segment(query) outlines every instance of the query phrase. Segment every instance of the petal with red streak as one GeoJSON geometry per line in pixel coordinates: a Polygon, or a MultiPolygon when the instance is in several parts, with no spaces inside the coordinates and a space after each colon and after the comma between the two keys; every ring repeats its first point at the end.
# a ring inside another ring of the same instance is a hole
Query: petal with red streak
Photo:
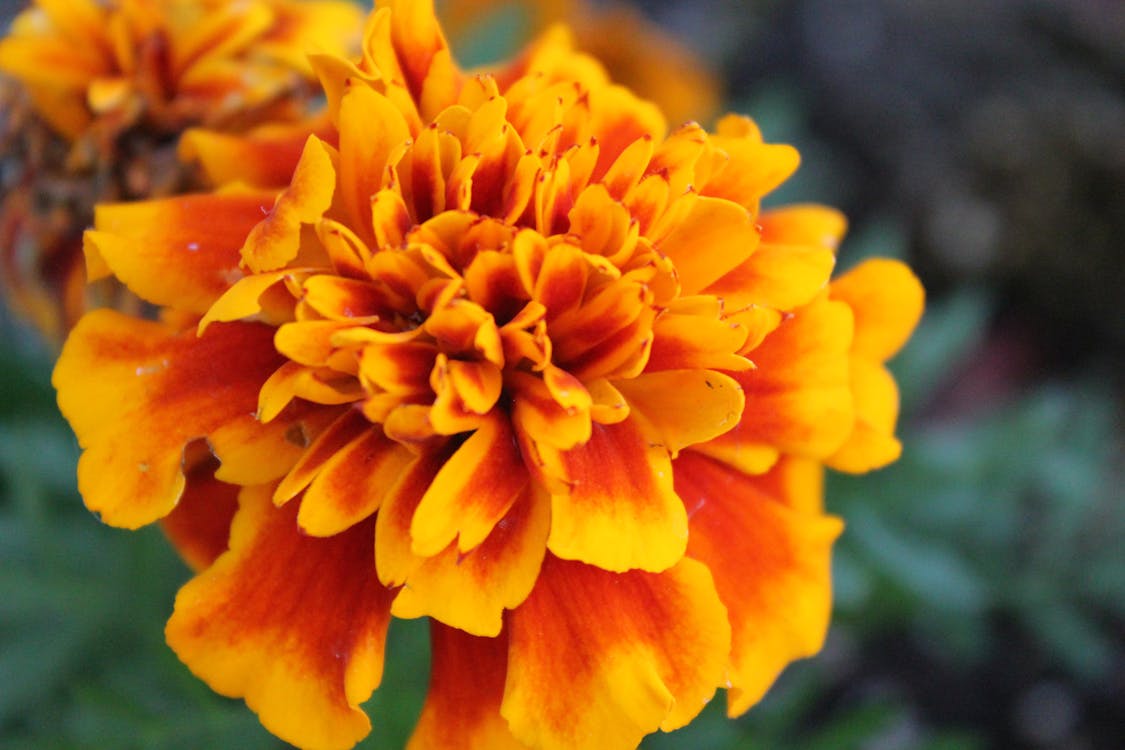
{"type": "Polygon", "coordinates": [[[379,583],[372,562],[373,522],[366,522],[328,540],[302,535],[296,523],[296,503],[279,509],[270,502],[271,486],[244,489],[231,531],[230,550],[180,590],[166,630],[167,642],[187,666],[221,695],[243,698],[269,731],[301,747],[350,748],[370,731],[370,721],[359,705],[372,695],[382,676],[384,639],[389,621],[390,593],[379,583]]]}
{"type": "Polygon", "coordinates": [[[163,532],[192,569],[198,571],[207,567],[220,555],[227,550],[230,525],[237,508],[238,486],[222,482],[214,478],[215,462],[209,460],[187,472],[186,487],[175,508],[159,522],[163,532]]]}
{"type": "Polygon", "coordinates": [[[61,409],[85,449],[78,466],[78,486],[89,508],[111,525],[136,528],[170,513],[185,486],[182,464],[185,444],[226,427],[253,429],[259,387],[283,361],[272,346],[272,329],[254,324],[215,324],[200,338],[192,331],[177,333],[159,324],[134,319],[112,311],[98,310],[86,316],[70,335],[52,375],[61,409]]]}
{"type": "Polygon", "coordinates": [[[283,267],[299,256],[302,225],[311,224],[321,218],[331,205],[336,183],[335,150],[315,136],[310,135],[306,141],[289,186],[277,197],[267,216],[254,226],[246,237],[240,252],[245,265],[255,272],[269,271],[283,267]]]}
{"type": "Polygon", "coordinates": [[[264,193],[192,195],[153,201],[98,205],[95,214],[95,228],[85,234],[84,247],[91,267],[106,267],[135,293],[150,302],[202,314],[241,276],[239,252],[248,233],[262,218],[262,212],[272,205],[273,195],[264,193]]]}
{"type": "Polygon", "coordinates": [[[508,642],[506,634],[493,638],[475,637],[433,621],[431,625],[431,675],[425,705],[406,750],[526,750],[527,746],[515,739],[500,713],[506,673],[508,642]]]}
{"type": "Polygon", "coordinates": [[[732,624],[732,648],[730,654],[728,713],[736,717],[759,700],[789,661],[816,653],[821,648],[828,628],[831,605],[830,547],[842,528],[840,521],[808,507],[812,503],[799,496],[809,486],[803,475],[823,472],[816,462],[785,458],[766,476],[752,477],[689,450],[675,464],[676,488],[690,511],[691,529],[688,556],[707,565],[732,624]]]}
{"type": "MultiPolygon", "coordinates": [[[[488,538],[467,553],[461,553],[453,543],[435,556],[419,560],[407,577],[392,606],[392,612],[396,617],[409,618],[427,616],[475,635],[493,637],[501,632],[503,611],[518,606],[526,599],[536,581],[545,553],[550,520],[549,498],[544,494],[528,488],[495,526],[488,538]]],[[[398,534],[406,534],[408,529],[399,527],[398,534]]]]}
{"type": "Polygon", "coordinates": [[[548,548],[563,559],[580,560],[605,569],[619,572],[637,568],[649,571],[661,571],[671,566],[682,557],[687,542],[687,520],[683,507],[672,486],[671,462],[666,447],[650,444],[639,425],[630,418],[616,424],[593,424],[589,442],[562,452],[539,443],[535,453],[544,463],[531,469],[546,475],[552,494],[552,521],[548,548]]]}
{"type": "Polygon", "coordinates": [[[526,487],[528,479],[510,422],[506,416],[491,414],[463,443],[435,476],[414,514],[410,527],[413,553],[425,557],[435,555],[456,539],[458,550],[463,553],[473,549],[487,537],[526,487]]]}
{"type": "Polygon", "coordinates": [[[643,736],[658,729],[671,730],[688,723],[712,696],[722,679],[730,644],[730,626],[707,569],[697,561],[685,559],[661,574],[634,572],[616,574],[583,564],[548,557],[530,598],[511,614],[508,672],[501,712],[517,738],[532,746],[550,750],[589,747],[611,750],[636,748],[643,736]]]}
{"type": "Polygon", "coordinates": [[[741,422],[733,429],[698,449],[727,460],[741,452],[753,454],[761,447],[808,457],[825,458],[838,449],[852,429],[854,409],[849,380],[848,350],[853,326],[850,311],[843,303],[821,299],[790,317],[757,348],[748,355],[757,365],[756,369],[732,374],[745,391],[746,403],[741,422]]]}

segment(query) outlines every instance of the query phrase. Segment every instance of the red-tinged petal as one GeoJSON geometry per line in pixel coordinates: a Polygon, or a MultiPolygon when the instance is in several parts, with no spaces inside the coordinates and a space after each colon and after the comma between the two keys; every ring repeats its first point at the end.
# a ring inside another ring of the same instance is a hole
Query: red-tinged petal
{"type": "Polygon", "coordinates": [[[267,294],[277,285],[282,283],[299,285],[301,278],[308,272],[295,269],[247,276],[234,283],[225,293],[212,304],[198,324],[200,336],[214,322],[227,322],[262,317],[268,319],[270,315],[262,313],[270,306],[266,300],[267,294]]]}
{"type": "Polygon", "coordinates": [[[494,637],[501,633],[503,612],[518,606],[526,599],[537,579],[545,553],[550,520],[549,499],[544,493],[528,488],[517,500],[483,542],[464,554],[452,543],[437,555],[420,560],[407,577],[392,606],[392,614],[404,618],[427,616],[475,635],[494,637]]]}
{"type": "Polygon", "coordinates": [[[492,414],[481,425],[457,450],[436,475],[416,510],[410,525],[413,553],[427,558],[438,553],[457,538],[457,549],[463,553],[473,549],[487,537],[527,485],[528,476],[515,440],[515,435],[506,416],[492,414]]]}
{"type": "Polygon", "coordinates": [[[237,499],[240,487],[216,480],[213,475],[215,462],[205,462],[188,472],[185,489],[175,508],[160,521],[161,528],[182,557],[193,570],[199,571],[211,565],[216,558],[227,550],[230,525],[238,506],[237,499]]]}
{"type": "Polygon", "coordinates": [[[339,125],[340,133],[340,198],[351,219],[348,223],[363,239],[371,241],[375,238],[372,225],[372,200],[385,186],[385,171],[392,151],[410,138],[410,132],[402,114],[387,98],[367,86],[357,85],[348,89],[341,100],[339,125]]]}
{"type": "Polygon", "coordinates": [[[879,362],[885,361],[895,354],[907,340],[921,317],[924,306],[924,290],[917,278],[907,266],[899,261],[884,259],[872,259],[862,263],[832,282],[830,296],[835,300],[840,300],[851,306],[855,319],[855,332],[852,348],[854,354],[879,362]]]}
{"type": "Polygon", "coordinates": [[[357,326],[357,321],[335,321],[311,320],[287,323],[276,329],[274,340],[277,351],[293,361],[304,365],[317,366],[327,365],[330,357],[337,350],[332,339],[333,334],[357,326]]]}
{"type": "Polygon", "coordinates": [[[313,441],[303,452],[299,459],[276,488],[273,499],[279,507],[295,497],[308,486],[325,466],[340,450],[372,429],[372,425],[359,412],[348,408],[321,431],[313,441]]]}
{"type": "Polygon", "coordinates": [[[742,421],[732,430],[718,437],[702,449],[709,452],[709,445],[725,446],[732,451],[752,451],[762,446],[805,457],[824,458],[836,451],[852,429],[855,414],[849,379],[848,351],[852,335],[852,318],[847,305],[822,298],[788,318],[750,355],[757,369],[732,374],[745,390],[746,404],[742,421]]]}
{"type": "Polygon", "coordinates": [[[448,448],[437,451],[424,451],[402,471],[397,481],[387,494],[377,515],[375,553],[376,566],[380,580],[389,588],[403,585],[412,571],[422,562],[412,551],[409,530],[415,511],[434,478],[451,454],[448,448]]]}
{"type": "Polygon", "coordinates": [[[506,374],[513,392],[512,421],[517,430],[528,439],[561,450],[568,450],[587,441],[590,437],[591,423],[589,411],[569,410],[560,405],[542,379],[521,371],[514,371],[506,374]]]}
{"type": "Polygon", "coordinates": [[[201,338],[192,331],[176,333],[159,324],[134,319],[109,310],[98,310],[86,316],[71,333],[52,375],[61,409],[85,450],[78,465],[78,486],[89,508],[110,524],[136,529],[171,512],[184,488],[182,465],[184,445],[226,426],[243,423],[253,425],[259,387],[283,361],[274,350],[270,328],[252,324],[216,324],[201,338]]]}
{"type": "Polygon", "coordinates": [[[244,486],[271,482],[285,475],[299,459],[305,447],[303,423],[309,416],[307,407],[294,405],[268,423],[263,423],[256,418],[239,419],[217,427],[208,435],[208,442],[214,454],[221,462],[215,476],[223,481],[244,486]]]}
{"type": "Polygon", "coordinates": [[[553,750],[588,747],[611,750],[636,748],[644,735],[659,729],[670,730],[686,724],[699,712],[721,682],[730,644],[730,626],[706,567],[688,558],[661,574],[638,572],[615,574],[597,568],[548,556],[532,595],[511,614],[508,672],[501,712],[517,738],[534,747],[553,750]]]}
{"type": "Polygon", "coordinates": [[[500,713],[506,674],[508,639],[506,633],[494,638],[475,637],[436,622],[431,622],[431,674],[429,688],[420,718],[406,750],[527,750],[527,746],[515,739],[500,713]]]}
{"type": "Polygon", "coordinates": [[[412,454],[399,444],[385,437],[378,427],[370,425],[360,435],[341,448],[323,464],[303,495],[297,520],[302,530],[312,536],[329,537],[342,532],[368,517],[377,510],[389,490],[413,458],[412,454]]]}
{"type": "Polygon", "coordinates": [[[719,596],[728,611],[733,631],[729,674],[728,713],[736,717],[758,701],[789,661],[816,653],[821,648],[828,626],[831,606],[830,547],[842,528],[840,521],[807,507],[815,503],[798,496],[815,483],[822,470],[816,462],[786,459],[764,477],[753,477],[687,450],[675,464],[676,489],[689,509],[692,529],[687,556],[705,564],[712,574],[719,596]],[[810,485],[807,474],[815,475],[810,485]]]}
{"type": "Polygon", "coordinates": [[[543,444],[538,445],[539,454],[545,462],[544,472],[563,483],[562,487],[552,490],[552,518],[549,550],[561,558],[586,562],[604,569],[619,572],[637,568],[649,571],[664,571],[682,557],[687,541],[687,520],[682,504],[672,488],[671,460],[665,447],[652,445],[634,421],[627,419],[616,425],[593,424],[589,441],[566,451],[558,451],[543,444]]]}
{"type": "Polygon", "coordinates": [[[666,310],[656,317],[653,327],[654,338],[650,355],[645,369],[649,372],[695,368],[711,368],[732,371],[746,370],[753,365],[745,358],[737,354],[743,347],[747,339],[748,329],[737,321],[719,318],[719,310],[717,305],[715,315],[680,314],[672,310],[666,310]]]}
{"type": "Polygon", "coordinates": [[[839,450],[827,459],[826,464],[835,470],[853,473],[861,473],[881,468],[898,459],[903,447],[894,435],[899,409],[899,397],[897,385],[893,377],[885,367],[860,357],[853,356],[851,362],[851,388],[855,400],[856,418],[855,427],[839,450]]]}
{"type": "Polygon", "coordinates": [[[847,220],[841,212],[830,207],[812,204],[797,204],[764,211],[758,216],[758,222],[761,228],[763,242],[785,245],[803,245],[814,246],[833,250],[837,248],[847,229],[847,220]]]}
{"type": "Polygon", "coordinates": [[[708,370],[672,370],[645,374],[635,379],[616,381],[614,384],[627,400],[632,414],[641,416],[644,426],[651,431],[652,437],[671,453],[674,459],[684,447],[710,440],[734,427],[741,418],[745,401],[741,388],[735,380],[721,373],[708,370]]]}
{"type": "Polygon", "coordinates": [[[137,295],[153,303],[202,314],[241,276],[239,252],[246,237],[272,203],[272,195],[263,193],[192,195],[154,201],[98,205],[95,214],[95,229],[85,233],[84,249],[92,264],[104,264],[137,295]]]}
{"type": "Polygon", "coordinates": [[[729,310],[737,310],[753,305],[761,305],[783,311],[788,311],[811,302],[826,286],[835,262],[833,250],[818,247],[794,245],[778,245],[763,241],[748,260],[709,286],[705,292],[721,297],[729,310]]]}
{"type": "Polygon", "coordinates": [[[282,188],[289,183],[309,135],[314,134],[324,139],[330,137],[331,129],[325,116],[296,124],[271,124],[256,129],[246,134],[237,135],[195,128],[187,130],[180,138],[177,155],[185,162],[198,162],[210,184],[218,186],[234,182],[241,182],[265,188],[282,188]]]}
{"type": "Polygon", "coordinates": [[[300,251],[301,228],[303,224],[312,224],[322,217],[331,205],[336,183],[336,170],[333,150],[317,137],[309,135],[289,185],[277,198],[269,214],[250,231],[241,250],[242,260],[254,273],[279,269],[297,258],[300,251]]]}
{"type": "Polygon", "coordinates": [[[684,200],[692,200],[691,208],[657,243],[657,248],[674,262],[684,294],[695,294],[738,266],[751,256],[759,242],[759,234],[747,209],[731,201],[718,198],[690,196],[684,200]]]}
{"type": "Polygon", "coordinates": [[[277,510],[270,501],[270,486],[244,489],[231,531],[230,550],[180,590],[166,633],[168,643],[186,665],[217,692],[230,697],[242,697],[270,732],[298,746],[349,749],[370,731],[370,721],[359,705],[369,698],[382,676],[384,639],[389,621],[390,592],[379,584],[372,562],[372,522],[367,522],[325,541],[302,534],[296,525],[296,504],[277,510]]]}
{"type": "Polygon", "coordinates": [[[391,305],[385,292],[385,287],[371,282],[345,278],[326,274],[309,277],[303,285],[304,301],[326,319],[342,321],[358,319],[369,319],[386,313],[391,305]]]}

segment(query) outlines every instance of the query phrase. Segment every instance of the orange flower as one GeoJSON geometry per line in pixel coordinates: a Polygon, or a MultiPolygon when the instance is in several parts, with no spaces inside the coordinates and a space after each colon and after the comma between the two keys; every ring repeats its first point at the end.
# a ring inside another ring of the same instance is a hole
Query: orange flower
{"type": "MultiPolygon", "coordinates": [[[[371,729],[361,706],[381,681],[384,637],[391,617],[431,619],[433,681],[411,748],[631,748],[647,734],[688,724],[719,687],[728,687],[728,711],[736,716],[757,701],[787,662],[820,649],[830,612],[829,553],[842,524],[822,511],[823,463],[868,444],[854,436],[863,417],[882,434],[886,415],[866,408],[853,375],[856,361],[882,361],[917,311],[879,308],[921,301],[914,294],[882,293],[884,283],[919,290],[908,270],[856,275],[828,288],[843,219],[833,210],[810,206],[762,212],[759,200],[792,174],[799,157],[789,146],[765,144],[751,120],[729,115],[712,134],[691,123],[669,132],[658,109],[608,81],[601,67],[551,34],[494,74],[464,75],[454,63],[429,1],[391,0],[368,20],[362,60],[312,57],[324,86],[333,132],[307,138],[288,186],[279,191],[234,184],[213,193],[100,208],[86,242],[87,258],[164,312],[157,323],[102,309],[86,316],[72,332],[53,375],[61,407],[83,446],[77,478],[87,506],[109,524],[133,528],[164,518],[171,537],[201,572],[181,590],[166,631],[168,642],[188,667],[221,694],[243,697],[270,731],[299,747],[349,748],[371,729]]],[[[192,147],[203,165],[261,175],[272,157],[262,142],[204,138],[192,147]]]]}
{"type": "Polygon", "coordinates": [[[204,125],[232,133],[265,123],[294,122],[307,116],[314,89],[306,52],[326,49],[343,55],[354,48],[361,16],[353,4],[343,1],[233,0],[39,0],[18,16],[0,46],[0,97],[6,105],[0,128],[0,157],[12,178],[0,209],[0,234],[4,239],[4,278],[10,303],[51,339],[64,332],[88,306],[130,304],[115,285],[100,285],[97,295],[84,294],[80,240],[96,202],[168,195],[202,187],[193,174],[175,162],[176,140],[185,127],[204,125]]]}

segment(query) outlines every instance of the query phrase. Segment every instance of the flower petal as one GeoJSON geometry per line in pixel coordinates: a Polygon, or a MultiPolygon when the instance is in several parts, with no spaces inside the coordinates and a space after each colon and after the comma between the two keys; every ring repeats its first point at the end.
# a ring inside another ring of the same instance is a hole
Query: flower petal
{"type": "Polygon", "coordinates": [[[486,538],[526,487],[528,479],[510,422],[505,415],[493,414],[483,420],[480,427],[462,444],[437,474],[419,504],[410,525],[413,553],[425,557],[435,555],[456,539],[458,550],[464,553],[474,548],[486,538]]]}
{"type": "Polygon", "coordinates": [[[406,750],[526,750],[527,746],[515,739],[500,713],[506,673],[508,642],[506,634],[493,638],[476,637],[432,621],[431,626],[431,675],[425,705],[406,750]]]}
{"type": "Polygon", "coordinates": [[[835,300],[846,302],[852,309],[855,319],[855,332],[852,349],[855,354],[879,362],[884,362],[896,353],[906,342],[921,317],[924,306],[924,290],[917,278],[907,266],[899,261],[878,258],[865,261],[832,282],[830,296],[835,300]]]}
{"type": "Polygon", "coordinates": [[[688,556],[705,564],[712,574],[720,597],[729,614],[732,630],[729,678],[728,711],[733,718],[757,702],[789,661],[816,653],[821,648],[828,628],[831,605],[830,547],[842,528],[840,521],[809,508],[820,496],[818,482],[808,483],[808,474],[817,477],[823,472],[816,462],[785,458],[768,475],[753,477],[690,450],[684,452],[675,464],[675,486],[690,511],[691,529],[688,556]],[[807,493],[813,487],[813,501],[789,496],[807,493]]]}
{"type": "Polygon", "coordinates": [[[213,478],[216,461],[204,462],[188,471],[185,490],[175,508],[159,522],[162,530],[179,553],[192,569],[198,571],[210,566],[216,558],[227,550],[231,522],[238,506],[237,499],[240,488],[236,485],[225,483],[213,478]]]}
{"type": "Polygon", "coordinates": [[[336,183],[336,168],[334,164],[334,150],[314,135],[310,135],[307,139],[289,185],[277,198],[265,217],[250,230],[241,249],[241,257],[246,266],[255,272],[269,271],[281,268],[297,257],[300,250],[301,225],[315,223],[331,205],[336,183]]]}
{"type": "Polygon", "coordinates": [[[841,303],[821,298],[786,320],[756,349],[748,354],[758,368],[732,374],[745,391],[746,405],[741,422],[733,429],[699,448],[703,452],[729,460],[742,452],[754,454],[760,446],[808,457],[824,458],[836,451],[850,432],[854,422],[854,410],[849,380],[848,351],[851,339],[852,322],[849,309],[841,303]]]}
{"type": "Polygon", "coordinates": [[[299,747],[350,748],[370,730],[370,721],[359,705],[370,696],[382,677],[384,639],[389,621],[390,592],[378,583],[372,561],[373,522],[364,523],[326,541],[301,534],[296,523],[296,503],[278,509],[270,502],[271,486],[244,489],[231,532],[230,550],[180,590],[165,632],[169,645],[193,672],[224,696],[243,697],[269,731],[299,747]]]}
{"type": "Polygon", "coordinates": [[[847,220],[841,212],[834,208],[812,204],[796,204],[763,211],[757,219],[761,227],[763,243],[769,243],[787,245],[809,245],[833,250],[837,248],[847,229],[847,220]]]}
{"type": "Polygon", "coordinates": [[[204,313],[241,276],[239,252],[247,235],[273,203],[273,195],[264,193],[192,195],[153,201],[99,205],[95,212],[95,229],[86,232],[84,246],[90,264],[96,266],[103,264],[135,293],[150,302],[200,314],[204,313]]]}
{"type": "Polygon", "coordinates": [[[899,408],[899,397],[897,385],[893,377],[885,367],[861,357],[851,357],[851,386],[856,408],[856,422],[852,432],[839,450],[826,460],[827,465],[837,470],[852,473],[861,473],[882,467],[898,459],[903,447],[894,435],[899,408]]]}
{"type": "Polygon", "coordinates": [[[518,739],[545,750],[595,746],[602,750],[635,749],[644,735],[659,729],[670,730],[685,724],[699,712],[720,684],[730,644],[730,627],[705,566],[687,558],[660,574],[638,572],[616,574],[583,564],[548,557],[530,598],[511,614],[508,674],[501,711],[518,739]]]}
{"type": "Polygon", "coordinates": [[[78,465],[78,485],[88,507],[111,525],[136,528],[170,513],[181,494],[185,483],[182,466],[184,447],[189,441],[207,436],[225,426],[254,425],[258,388],[283,361],[272,347],[272,328],[242,323],[213,324],[201,338],[192,331],[177,333],[162,325],[134,319],[107,309],[88,314],[76,327],[65,345],[52,377],[61,409],[85,450],[78,465]]]}
{"type": "Polygon", "coordinates": [[[762,305],[784,311],[788,311],[809,303],[827,284],[836,259],[833,251],[822,247],[771,244],[764,240],[748,260],[709,286],[705,292],[722,298],[727,308],[733,311],[755,305],[762,305]]]}
{"type": "Polygon", "coordinates": [[[304,494],[298,516],[298,524],[304,532],[314,536],[326,537],[335,535],[368,517],[377,510],[388,491],[412,457],[409,451],[387,437],[375,426],[369,424],[367,429],[340,449],[324,463],[304,494]]]}
{"type": "Polygon", "coordinates": [[[616,381],[614,385],[626,398],[632,414],[641,413],[646,424],[654,429],[654,435],[674,458],[687,446],[710,440],[732,428],[741,418],[745,401],[740,384],[725,374],[708,370],[672,370],[644,374],[635,379],[616,381]]]}
{"type": "MultiPolygon", "coordinates": [[[[461,553],[453,542],[437,555],[419,561],[408,575],[392,606],[392,615],[403,618],[428,616],[473,635],[494,637],[501,633],[503,610],[517,607],[526,599],[536,581],[545,554],[550,518],[549,497],[528,488],[495,526],[488,538],[467,553],[461,553]]],[[[403,535],[409,530],[401,526],[396,533],[403,535]]]]}
{"type": "Polygon", "coordinates": [[[657,244],[657,248],[671,259],[675,265],[684,294],[693,294],[703,289],[746,260],[757,246],[760,238],[749,212],[743,207],[731,201],[718,198],[690,196],[684,199],[693,201],[691,208],[657,244]]]}
{"type": "Polygon", "coordinates": [[[651,445],[636,422],[628,419],[616,424],[593,424],[589,442],[562,452],[540,443],[532,453],[544,463],[534,469],[545,474],[552,493],[552,521],[548,548],[563,559],[580,560],[605,569],[620,572],[636,568],[651,571],[665,570],[681,558],[686,547],[687,519],[682,504],[673,491],[670,458],[665,447],[651,445]]]}

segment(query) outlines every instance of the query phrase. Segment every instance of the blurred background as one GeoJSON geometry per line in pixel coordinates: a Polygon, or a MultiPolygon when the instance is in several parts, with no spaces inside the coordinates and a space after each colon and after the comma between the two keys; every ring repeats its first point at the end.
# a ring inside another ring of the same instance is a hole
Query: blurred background
{"type": "MultiPolygon", "coordinates": [[[[538,0],[522,3],[448,0],[444,7],[461,61],[477,65],[507,54],[551,19],[564,16],[576,26],[579,43],[610,60],[615,76],[664,101],[673,118],[709,122],[722,110],[754,116],[769,140],[795,144],[804,166],[773,201],[821,201],[842,208],[852,220],[839,268],[871,255],[904,257],[917,269],[930,294],[927,313],[912,343],[893,363],[903,394],[903,459],[886,470],[861,478],[831,477],[827,505],[849,525],[834,556],[836,611],[827,646],[818,658],[791,666],[763,702],[739,721],[727,722],[719,699],[688,729],[646,740],[646,749],[1113,750],[1125,747],[1125,452],[1122,413],[1125,373],[1125,4],[1119,0],[664,0],[629,5],[538,0]]],[[[163,623],[187,571],[154,528],[137,534],[101,527],[84,509],[73,485],[77,445],[56,411],[49,381],[52,351],[8,316],[0,328],[0,748],[276,748],[244,705],[216,697],[184,669],[163,643],[163,623]]],[[[377,730],[363,748],[401,748],[414,722],[427,683],[426,630],[420,622],[394,622],[384,685],[368,707],[377,730]]],[[[4,24],[24,3],[0,0],[4,24]]]]}

